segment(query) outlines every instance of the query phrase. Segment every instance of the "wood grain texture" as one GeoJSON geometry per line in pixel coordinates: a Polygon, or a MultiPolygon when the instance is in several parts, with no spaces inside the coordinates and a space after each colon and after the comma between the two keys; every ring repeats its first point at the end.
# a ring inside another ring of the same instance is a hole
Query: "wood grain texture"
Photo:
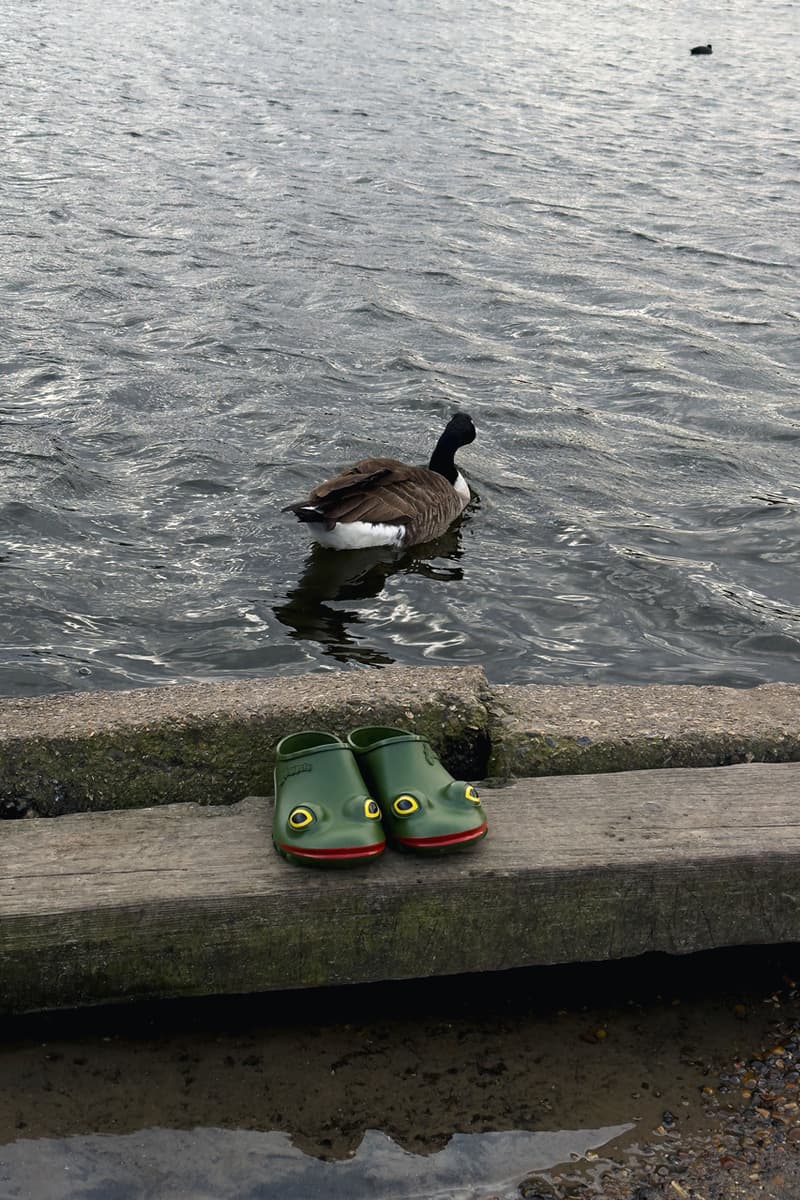
{"type": "Polygon", "coordinates": [[[227,808],[184,805],[6,823],[0,829],[0,1008],[9,1012],[147,997],[263,990],[508,968],[513,966],[614,958],[652,951],[683,953],[725,945],[800,940],[800,763],[540,778],[484,793],[491,834],[474,852],[430,860],[388,851],[379,862],[348,871],[328,872],[292,867],[271,850],[271,801],[253,797],[227,808]]]}

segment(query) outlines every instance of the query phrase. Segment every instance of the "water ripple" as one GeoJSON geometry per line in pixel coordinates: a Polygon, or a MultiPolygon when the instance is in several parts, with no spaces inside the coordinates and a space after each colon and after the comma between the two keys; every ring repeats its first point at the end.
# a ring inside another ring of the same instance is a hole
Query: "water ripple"
{"type": "Polygon", "coordinates": [[[778,0],[758,9],[734,0],[722,30],[692,34],[674,7],[636,4],[621,14],[608,0],[531,12],[520,0],[425,7],[414,0],[332,11],[318,0],[274,7],[269,23],[252,0],[168,0],[157,11],[5,0],[4,145],[2,428],[0,499],[0,602],[6,636],[0,650],[0,690],[12,694],[352,665],[482,662],[494,680],[751,682],[800,678],[800,368],[791,42],[781,35],[787,11],[778,0]],[[281,507],[338,465],[376,450],[419,461],[454,407],[473,412],[480,437],[461,457],[477,498],[458,528],[436,545],[373,560],[313,554],[281,507]],[[709,34],[716,53],[703,64],[689,58],[687,45],[709,34]]]}

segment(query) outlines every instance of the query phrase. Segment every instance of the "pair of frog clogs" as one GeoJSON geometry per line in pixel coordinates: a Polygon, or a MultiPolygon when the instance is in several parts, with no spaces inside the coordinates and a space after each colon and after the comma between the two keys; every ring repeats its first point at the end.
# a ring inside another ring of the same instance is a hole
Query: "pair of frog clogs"
{"type": "Polygon", "coordinates": [[[273,840],[275,849],[290,861],[306,865],[351,865],[372,860],[384,851],[387,838],[399,849],[436,855],[465,848],[484,838],[488,827],[478,794],[471,785],[453,780],[439,761],[425,738],[391,727],[365,727],[354,730],[345,742],[329,732],[307,731],[290,735],[279,741],[276,752],[273,840]]]}

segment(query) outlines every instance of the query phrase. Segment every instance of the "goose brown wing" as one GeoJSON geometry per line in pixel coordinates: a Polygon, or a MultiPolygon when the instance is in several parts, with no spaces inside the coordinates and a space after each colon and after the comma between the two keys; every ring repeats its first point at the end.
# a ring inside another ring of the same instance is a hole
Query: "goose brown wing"
{"type": "Polygon", "coordinates": [[[425,467],[410,467],[391,458],[366,458],[350,469],[314,488],[308,500],[330,521],[365,521],[383,524],[418,522],[423,511],[447,509],[458,500],[450,484],[444,477],[425,467]]]}
{"type": "Polygon", "coordinates": [[[340,495],[336,503],[330,507],[323,501],[325,520],[346,523],[361,521],[377,524],[403,524],[406,528],[406,542],[428,540],[440,534],[461,511],[462,504],[458,495],[446,479],[426,468],[404,468],[380,479],[376,484],[365,491],[340,495]]]}
{"type": "Polygon", "coordinates": [[[411,467],[392,459],[371,458],[360,461],[344,472],[324,482],[312,491],[309,501],[328,521],[386,523],[408,522],[415,510],[415,492],[419,491],[420,477],[431,474],[427,469],[411,467]]]}
{"type": "Polygon", "coordinates": [[[390,488],[384,488],[379,485],[369,491],[343,495],[331,503],[324,501],[320,506],[327,520],[348,523],[360,521],[377,524],[406,523],[410,518],[409,505],[390,488]]]}
{"type": "Polygon", "coordinates": [[[392,459],[369,458],[359,461],[344,471],[324,481],[312,490],[308,502],[315,504],[349,494],[365,491],[387,481],[393,477],[397,478],[409,469],[402,464],[392,459]]]}
{"type": "Polygon", "coordinates": [[[305,511],[313,509],[330,530],[337,522],[347,523],[404,524],[407,528],[407,536],[417,540],[438,535],[460,512],[462,504],[455,490],[445,477],[425,467],[410,466],[392,459],[370,458],[361,461],[316,487],[306,501],[287,507],[303,519],[305,511]]]}
{"type": "Polygon", "coordinates": [[[338,519],[334,512],[341,503],[346,509],[349,504],[355,503],[383,480],[391,471],[392,467],[398,467],[402,465],[391,460],[365,459],[323,482],[311,491],[308,498],[285,506],[284,511],[293,511],[304,520],[303,514],[315,509],[321,516],[333,512],[332,521],[338,519]]]}

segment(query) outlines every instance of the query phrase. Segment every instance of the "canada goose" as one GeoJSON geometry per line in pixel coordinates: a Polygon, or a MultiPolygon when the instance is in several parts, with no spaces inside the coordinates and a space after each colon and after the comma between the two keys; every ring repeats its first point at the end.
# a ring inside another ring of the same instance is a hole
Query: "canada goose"
{"type": "Polygon", "coordinates": [[[692,55],[707,55],[712,53],[712,45],[710,44],[697,46],[691,48],[690,53],[692,55]]]}
{"type": "Polygon", "coordinates": [[[286,506],[282,511],[293,511],[300,521],[308,525],[313,536],[321,545],[340,550],[386,545],[401,547],[429,541],[441,535],[464,509],[470,498],[469,487],[455,465],[454,456],[459,448],[475,440],[476,433],[472,418],[459,411],[451,418],[436,445],[427,467],[408,465],[392,458],[365,458],[314,488],[307,499],[286,506]]]}

